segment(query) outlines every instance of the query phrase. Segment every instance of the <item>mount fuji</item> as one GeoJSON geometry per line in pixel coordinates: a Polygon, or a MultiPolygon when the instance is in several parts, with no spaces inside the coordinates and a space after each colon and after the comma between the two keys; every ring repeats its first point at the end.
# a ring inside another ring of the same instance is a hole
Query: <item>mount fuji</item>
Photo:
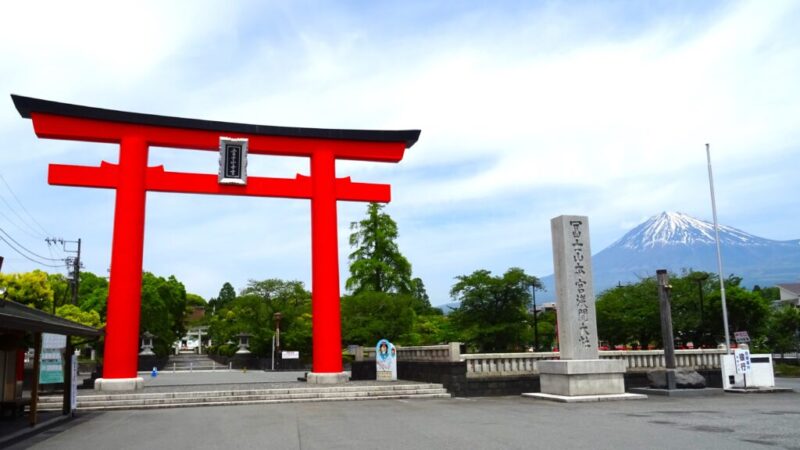
{"type": "MultiPolygon", "coordinates": [[[[679,274],[684,269],[717,273],[717,264],[714,227],[712,223],[678,212],[662,212],[629,231],[617,241],[593,256],[594,288],[596,295],[620,283],[635,282],[641,278],[654,276],[657,269],[666,269],[679,274]]],[[[720,225],[719,229],[724,275],[734,274],[743,278],[743,285],[773,286],[777,283],[797,281],[800,276],[800,240],[780,241],[762,238],[732,227],[720,225]]],[[[537,296],[543,301],[550,301],[555,297],[554,276],[550,275],[541,279],[547,290],[537,296]]]]}

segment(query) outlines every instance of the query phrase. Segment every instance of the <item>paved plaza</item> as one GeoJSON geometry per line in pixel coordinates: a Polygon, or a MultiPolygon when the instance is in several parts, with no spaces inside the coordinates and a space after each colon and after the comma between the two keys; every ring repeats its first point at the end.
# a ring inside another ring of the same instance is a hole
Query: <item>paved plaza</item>
{"type": "MultiPolygon", "coordinates": [[[[152,448],[189,449],[248,448],[301,449],[377,448],[386,449],[498,449],[521,448],[630,449],[701,449],[800,448],[800,393],[728,394],[722,396],[684,398],[651,397],[647,400],[582,404],[567,404],[513,397],[458,398],[438,400],[391,400],[268,405],[81,413],[78,418],[50,429],[11,448],[56,449],[148,449],[152,448]]],[[[800,380],[780,379],[777,385],[800,389],[800,380]]]]}

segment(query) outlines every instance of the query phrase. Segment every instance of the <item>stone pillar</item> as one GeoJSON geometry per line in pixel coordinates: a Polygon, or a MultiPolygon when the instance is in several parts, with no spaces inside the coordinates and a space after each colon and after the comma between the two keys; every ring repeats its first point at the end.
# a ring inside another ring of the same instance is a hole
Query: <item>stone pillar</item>
{"type": "Polygon", "coordinates": [[[581,216],[560,216],[551,220],[554,266],[555,273],[557,318],[560,356],[562,360],[585,359],[599,359],[594,293],[593,288],[591,252],[588,223],[588,218],[581,216]]]}
{"type": "Polygon", "coordinates": [[[526,396],[566,402],[647,398],[643,395],[626,394],[624,384],[625,360],[599,360],[598,344],[588,219],[584,216],[560,216],[551,220],[556,290],[556,302],[559,340],[560,360],[540,361],[536,363],[540,377],[541,393],[522,394],[526,396]]]}

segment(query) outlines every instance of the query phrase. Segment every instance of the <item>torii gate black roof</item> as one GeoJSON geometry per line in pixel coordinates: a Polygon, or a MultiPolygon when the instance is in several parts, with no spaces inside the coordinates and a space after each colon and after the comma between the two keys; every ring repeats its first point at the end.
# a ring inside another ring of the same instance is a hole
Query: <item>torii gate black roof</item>
{"type": "Polygon", "coordinates": [[[413,146],[419,138],[420,130],[364,130],[309,128],[246,124],[166,116],[129,112],[64,103],[11,94],[15,107],[23,118],[30,118],[32,113],[41,113],[72,117],[144,125],[211,131],[229,132],[258,135],[319,139],[348,140],[378,142],[405,142],[407,148],[413,146]]]}
{"type": "Polygon", "coordinates": [[[0,299],[0,330],[15,330],[31,332],[43,332],[57,334],[76,336],[99,336],[103,334],[103,331],[72,321],[11,301],[0,299]]]}

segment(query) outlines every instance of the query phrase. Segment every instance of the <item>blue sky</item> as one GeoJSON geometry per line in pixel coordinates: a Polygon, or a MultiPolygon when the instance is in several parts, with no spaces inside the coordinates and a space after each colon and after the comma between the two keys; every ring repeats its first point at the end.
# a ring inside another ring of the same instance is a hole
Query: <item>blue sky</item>
{"type": "MultiPolygon", "coordinates": [[[[114,198],[112,191],[49,186],[46,182],[47,163],[95,165],[118,158],[115,146],[36,139],[29,121],[19,117],[7,95],[11,93],[112,109],[248,123],[333,128],[422,129],[421,138],[400,164],[338,162],[337,175],[393,185],[393,202],[385,209],[399,223],[401,248],[427,286],[434,304],[446,303],[455,276],[483,268],[499,273],[514,265],[541,276],[552,273],[549,219],[560,214],[589,215],[595,253],[647,218],[667,209],[711,219],[704,144],[711,142],[720,222],[771,239],[799,239],[800,87],[800,3],[789,1],[751,2],[316,2],[142,2],[119,6],[107,2],[53,3],[3,2],[0,13],[8,21],[0,29],[0,91],[7,99],[0,103],[1,175],[42,230],[19,207],[9,189],[0,182],[0,196],[15,208],[0,203],[0,227],[27,248],[43,256],[58,258],[64,253],[43,243],[46,235],[83,240],[85,269],[104,275],[109,264],[114,198]]],[[[144,269],[162,275],[175,274],[191,291],[211,298],[226,280],[241,289],[249,279],[284,278],[310,281],[310,221],[307,201],[182,195],[148,194],[144,269]]],[[[216,173],[215,153],[152,148],[149,161],[171,170],[216,173]]],[[[290,177],[309,170],[305,159],[253,156],[248,170],[251,175],[290,177]]],[[[366,205],[340,202],[339,220],[342,285],[347,272],[349,222],[361,219],[366,205]]],[[[37,268],[0,242],[4,273],[37,268]]]]}

